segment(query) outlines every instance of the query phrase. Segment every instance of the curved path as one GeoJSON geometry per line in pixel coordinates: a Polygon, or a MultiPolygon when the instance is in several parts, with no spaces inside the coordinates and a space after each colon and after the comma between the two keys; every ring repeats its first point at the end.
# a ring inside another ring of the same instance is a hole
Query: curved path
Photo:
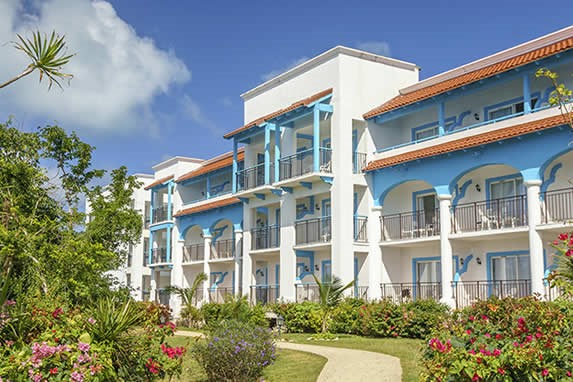
{"type": "MultiPolygon", "coordinates": [[[[402,372],[399,359],[385,354],[359,350],[315,345],[311,345],[278,341],[277,346],[281,348],[312,353],[320,355],[328,359],[316,382],[346,382],[350,381],[355,382],[369,381],[392,382],[400,382],[402,372]]],[[[199,333],[186,331],[177,331],[176,335],[192,337],[203,336],[199,333]]]]}

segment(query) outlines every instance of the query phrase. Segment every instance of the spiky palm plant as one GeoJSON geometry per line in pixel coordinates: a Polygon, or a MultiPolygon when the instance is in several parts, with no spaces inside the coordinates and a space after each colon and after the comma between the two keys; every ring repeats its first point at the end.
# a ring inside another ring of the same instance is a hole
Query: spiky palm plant
{"type": "Polygon", "coordinates": [[[193,305],[193,300],[200,285],[207,280],[207,276],[204,272],[200,272],[195,278],[191,286],[186,288],[175,286],[171,286],[165,289],[168,292],[176,295],[181,298],[182,302],[185,307],[193,305]]]}
{"type": "Polygon", "coordinates": [[[325,282],[321,282],[316,275],[312,274],[318,287],[319,295],[319,305],[321,306],[322,314],[322,325],[321,330],[323,334],[327,332],[329,319],[332,312],[343,300],[345,291],[354,285],[354,280],[345,285],[343,284],[341,279],[335,276],[332,277],[331,281],[325,282]]]}
{"type": "Polygon", "coordinates": [[[37,70],[39,71],[39,79],[41,83],[44,76],[48,78],[50,90],[54,82],[58,87],[62,88],[59,80],[67,79],[71,79],[74,75],[62,72],[63,65],[66,65],[75,54],[71,54],[67,55],[67,49],[65,40],[65,36],[61,36],[53,30],[49,38],[47,34],[42,35],[38,30],[32,34],[32,38],[25,38],[18,34],[17,36],[19,41],[14,42],[14,47],[19,50],[23,51],[31,61],[29,65],[20,74],[4,83],[0,84],[0,89],[5,87],[37,70]]]}

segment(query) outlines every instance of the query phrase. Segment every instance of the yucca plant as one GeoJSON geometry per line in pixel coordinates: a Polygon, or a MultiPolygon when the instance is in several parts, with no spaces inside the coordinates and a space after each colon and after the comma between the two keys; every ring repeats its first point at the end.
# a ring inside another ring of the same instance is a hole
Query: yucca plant
{"type": "Polygon", "coordinates": [[[193,300],[195,296],[200,285],[207,280],[207,276],[204,272],[200,272],[195,278],[191,286],[186,288],[175,286],[170,286],[165,289],[168,293],[174,294],[180,297],[184,306],[190,306],[193,304],[193,300]]]}
{"type": "Polygon", "coordinates": [[[70,80],[74,75],[62,72],[62,69],[70,60],[75,54],[67,54],[67,48],[65,40],[65,36],[61,36],[53,30],[49,38],[47,34],[42,35],[38,30],[32,34],[32,38],[25,38],[18,34],[18,41],[13,43],[15,48],[25,53],[31,61],[29,65],[20,74],[4,83],[0,84],[0,89],[5,87],[37,70],[39,71],[39,81],[41,82],[44,76],[48,78],[49,84],[49,90],[55,84],[62,89],[62,87],[59,80],[66,79],[70,80]]]}
{"type": "Polygon", "coordinates": [[[319,280],[317,276],[313,274],[313,276],[318,287],[319,295],[319,302],[322,312],[322,320],[321,331],[324,335],[328,330],[328,322],[333,311],[343,300],[345,291],[354,285],[354,280],[345,285],[343,284],[341,279],[335,276],[333,276],[331,280],[323,283],[319,280]]]}

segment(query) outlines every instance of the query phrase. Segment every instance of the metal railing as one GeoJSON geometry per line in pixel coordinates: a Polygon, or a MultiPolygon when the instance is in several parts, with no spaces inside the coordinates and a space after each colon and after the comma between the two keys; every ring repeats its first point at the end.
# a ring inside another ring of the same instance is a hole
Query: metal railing
{"type": "Polygon", "coordinates": [[[453,289],[453,293],[457,308],[462,308],[470,305],[479,300],[486,299],[492,296],[500,298],[509,297],[523,297],[531,295],[531,281],[526,278],[521,280],[504,280],[490,281],[486,280],[478,281],[460,281],[452,283],[453,289]]]}
{"type": "Polygon", "coordinates": [[[548,191],[541,193],[540,194],[542,201],[541,205],[542,209],[542,223],[546,224],[549,223],[564,223],[573,220],[573,188],[566,188],[568,189],[563,189],[548,191]]]}
{"type": "Polygon", "coordinates": [[[156,248],[152,249],[152,259],[151,263],[154,264],[163,263],[167,263],[167,258],[168,253],[166,248],[156,248]]]}
{"type": "Polygon", "coordinates": [[[296,240],[296,244],[323,243],[327,243],[331,241],[331,216],[325,216],[327,217],[316,218],[298,221],[295,224],[296,240]]]}
{"type": "Polygon", "coordinates": [[[278,293],[279,289],[278,285],[252,285],[251,288],[251,302],[254,304],[262,304],[264,305],[276,302],[278,299],[278,293]]]}
{"type": "Polygon", "coordinates": [[[185,263],[199,261],[204,261],[204,243],[198,244],[183,245],[183,258],[182,262],[185,263]]]}
{"type": "Polygon", "coordinates": [[[353,173],[355,174],[359,174],[363,172],[362,169],[366,167],[367,163],[367,155],[366,153],[358,152],[354,152],[353,155],[353,173]]]}
{"type": "Polygon", "coordinates": [[[512,228],[527,226],[527,198],[525,194],[516,196],[462,204],[452,207],[453,215],[453,223],[452,232],[457,233],[495,229],[512,228]]]}
{"type": "Polygon", "coordinates": [[[168,220],[169,219],[168,212],[168,205],[164,205],[160,207],[158,207],[153,209],[152,219],[152,223],[156,223],[168,220]]]}
{"type": "Polygon", "coordinates": [[[225,287],[219,288],[219,287],[215,289],[209,289],[209,302],[214,303],[221,303],[225,302],[226,297],[230,295],[233,295],[233,288],[231,287],[225,287]]]}
{"type": "Polygon", "coordinates": [[[353,296],[356,298],[358,298],[366,300],[368,299],[368,295],[369,287],[367,286],[355,286],[353,289],[353,296]]]}
{"type": "MultiPolygon", "coordinates": [[[[280,170],[279,175],[279,180],[285,180],[314,172],[314,159],[313,149],[309,149],[300,151],[295,154],[282,158],[279,161],[280,170]]],[[[319,147],[319,167],[318,172],[328,173],[332,173],[332,150],[329,148],[319,147]]]]}
{"type": "Polygon", "coordinates": [[[278,248],[280,245],[280,225],[273,225],[264,227],[251,229],[251,249],[254,250],[274,248],[278,248]]]}
{"type": "Polygon", "coordinates": [[[438,301],[442,296],[441,282],[418,282],[416,283],[385,283],[381,284],[382,299],[389,299],[397,303],[401,303],[416,300],[424,300],[429,299],[438,301]]]}
{"type": "Polygon", "coordinates": [[[564,292],[563,288],[557,287],[551,287],[549,280],[545,279],[544,280],[544,297],[549,301],[554,301],[558,298],[563,296],[564,292]]]}
{"type": "MultiPolygon", "coordinates": [[[[237,191],[243,191],[251,189],[265,185],[265,167],[264,162],[251,167],[241,170],[236,173],[237,181],[237,191]]],[[[269,183],[271,183],[274,178],[274,164],[270,162],[269,169],[269,183]]]]}
{"type": "Polygon", "coordinates": [[[296,291],[295,295],[297,304],[304,301],[317,302],[320,300],[319,289],[317,284],[313,283],[307,283],[305,284],[296,284],[295,287],[296,291]]]}
{"type": "Polygon", "coordinates": [[[367,224],[368,218],[364,216],[354,216],[354,241],[357,242],[366,242],[368,241],[367,230],[367,224]]]}
{"type": "Polygon", "coordinates": [[[217,240],[212,246],[211,251],[211,255],[210,259],[216,259],[214,260],[225,259],[232,259],[234,256],[234,249],[235,243],[233,239],[229,239],[225,240],[217,240]]]}
{"type": "Polygon", "coordinates": [[[420,210],[381,216],[382,240],[387,241],[391,240],[410,239],[435,236],[440,235],[440,223],[439,218],[440,212],[438,208],[430,213],[420,210]]]}

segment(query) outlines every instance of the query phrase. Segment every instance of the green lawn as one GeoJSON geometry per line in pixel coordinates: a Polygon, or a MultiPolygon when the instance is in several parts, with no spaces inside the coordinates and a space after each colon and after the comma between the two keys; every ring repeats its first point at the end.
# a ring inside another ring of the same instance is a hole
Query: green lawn
{"type": "MultiPolygon", "coordinates": [[[[277,359],[275,363],[265,369],[264,376],[265,381],[276,382],[315,382],[323,367],[326,362],[326,358],[313,354],[302,352],[283,349],[279,349],[277,359]]],[[[183,366],[183,373],[179,381],[199,382],[204,381],[206,377],[199,366],[188,352],[185,356],[183,366]]],[[[187,349],[197,339],[186,337],[182,337],[174,336],[168,341],[171,346],[185,346],[187,349]]]]}
{"type": "Polygon", "coordinates": [[[420,352],[422,341],[413,339],[395,338],[371,338],[348,335],[338,335],[339,340],[335,341],[324,341],[308,340],[310,334],[286,334],[282,337],[293,342],[304,344],[338,347],[363,350],[382,353],[394,356],[400,359],[403,375],[402,380],[405,382],[415,382],[419,380],[420,368],[418,364],[420,357],[420,352]]]}

